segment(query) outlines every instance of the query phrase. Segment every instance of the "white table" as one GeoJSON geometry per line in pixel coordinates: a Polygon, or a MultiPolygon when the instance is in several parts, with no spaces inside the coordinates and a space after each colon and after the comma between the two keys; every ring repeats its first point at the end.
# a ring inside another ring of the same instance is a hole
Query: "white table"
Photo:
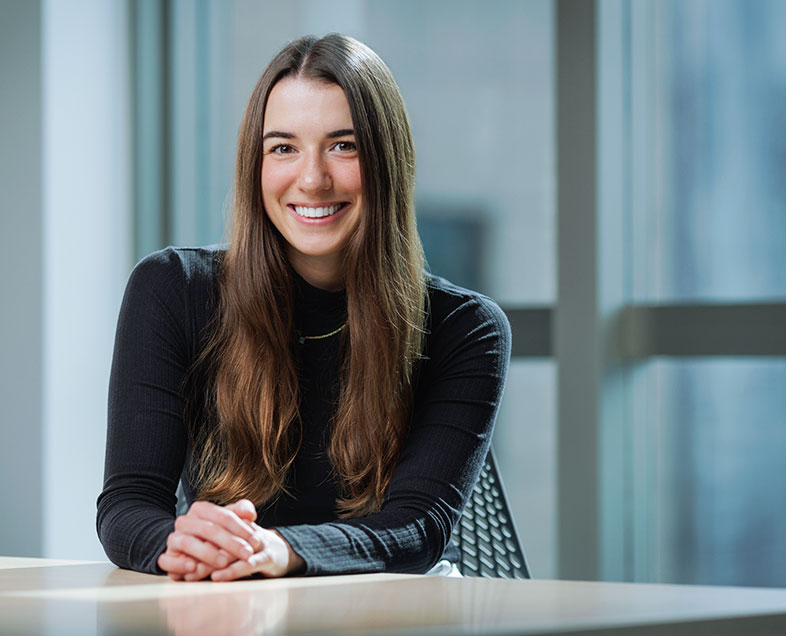
{"type": "Polygon", "coordinates": [[[462,579],[386,574],[242,581],[227,583],[176,583],[160,577],[116,569],[112,564],[4,558],[0,557],[0,634],[145,634],[150,633],[201,634],[379,634],[574,634],[747,634],[786,634],[786,590],[574,582],[537,580],[462,579]]]}

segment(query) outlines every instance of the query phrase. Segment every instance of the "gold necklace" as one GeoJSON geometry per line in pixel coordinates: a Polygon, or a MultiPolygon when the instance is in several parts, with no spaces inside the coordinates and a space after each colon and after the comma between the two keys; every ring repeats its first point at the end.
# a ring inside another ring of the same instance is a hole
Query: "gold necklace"
{"type": "Polygon", "coordinates": [[[299,344],[304,344],[306,340],[318,340],[327,338],[337,334],[343,330],[346,326],[346,322],[336,329],[328,333],[320,335],[310,336],[306,336],[299,334],[298,335],[299,344]]]}

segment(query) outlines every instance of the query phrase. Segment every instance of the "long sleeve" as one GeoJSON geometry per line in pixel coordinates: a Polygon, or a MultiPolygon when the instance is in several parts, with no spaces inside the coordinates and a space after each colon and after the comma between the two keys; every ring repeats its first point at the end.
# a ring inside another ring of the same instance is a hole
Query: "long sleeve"
{"type": "Polygon", "coordinates": [[[185,327],[195,321],[187,302],[189,281],[181,260],[191,253],[169,249],[154,254],[141,261],[132,272],[125,294],[118,323],[110,382],[104,487],[97,503],[97,532],[107,554],[117,566],[152,573],[161,573],[155,562],[165,547],[166,538],[173,528],[176,500],[175,493],[186,455],[187,437],[182,418],[181,382],[192,358],[193,339],[185,327]]]}
{"type": "Polygon", "coordinates": [[[427,359],[423,363],[417,391],[411,431],[381,510],[363,518],[276,528],[306,562],[306,574],[329,574],[378,571],[425,572],[439,560],[450,538],[451,531],[470,494],[488,449],[510,357],[510,327],[502,311],[490,299],[452,286],[440,279],[433,279],[431,299],[431,328],[427,338],[427,359]]]}

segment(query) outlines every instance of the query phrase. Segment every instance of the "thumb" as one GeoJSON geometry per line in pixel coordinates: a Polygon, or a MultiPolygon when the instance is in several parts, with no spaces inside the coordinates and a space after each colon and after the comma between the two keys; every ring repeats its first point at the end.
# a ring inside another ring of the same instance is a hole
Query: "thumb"
{"type": "Polygon", "coordinates": [[[246,521],[252,522],[256,520],[257,516],[256,508],[250,500],[246,499],[242,499],[227,506],[227,508],[233,511],[237,516],[246,521]]]}

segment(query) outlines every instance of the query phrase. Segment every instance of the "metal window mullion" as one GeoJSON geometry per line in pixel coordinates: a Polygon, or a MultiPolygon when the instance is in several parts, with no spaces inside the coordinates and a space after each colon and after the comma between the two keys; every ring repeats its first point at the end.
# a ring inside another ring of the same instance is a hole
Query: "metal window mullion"
{"type": "Polygon", "coordinates": [[[639,360],[656,357],[759,356],[773,357],[786,356],[786,302],[764,303],[720,303],[656,305],[632,304],[625,308],[620,324],[625,355],[632,359],[639,360]]]}
{"type": "Polygon", "coordinates": [[[556,18],[556,89],[558,300],[554,323],[554,349],[557,362],[558,406],[557,431],[557,458],[558,574],[560,578],[595,579],[599,572],[599,482],[598,465],[599,419],[600,358],[597,283],[596,138],[596,3],[592,0],[556,0],[556,18]]]}
{"type": "Polygon", "coordinates": [[[168,239],[168,222],[167,218],[168,192],[166,173],[168,149],[167,134],[167,2],[148,1],[131,3],[132,44],[133,110],[133,212],[134,240],[133,255],[136,260],[164,245],[168,239]]]}

